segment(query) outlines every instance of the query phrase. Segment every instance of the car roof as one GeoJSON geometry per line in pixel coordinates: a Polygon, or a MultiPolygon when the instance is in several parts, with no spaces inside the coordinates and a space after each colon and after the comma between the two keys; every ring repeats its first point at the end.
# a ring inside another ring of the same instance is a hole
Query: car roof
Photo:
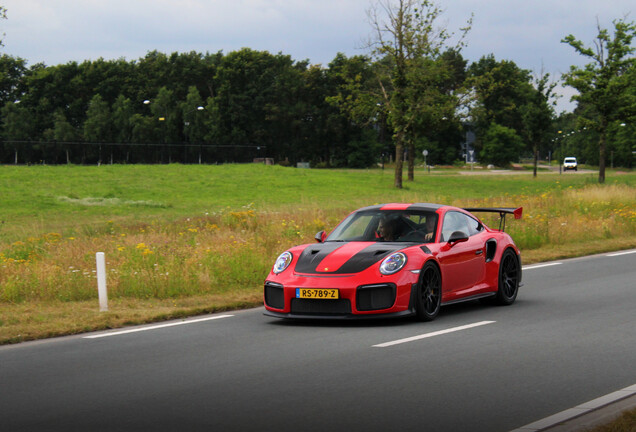
{"type": "Polygon", "coordinates": [[[357,211],[389,210],[403,210],[414,211],[418,210],[423,211],[435,211],[443,207],[448,207],[448,206],[439,204],[429,203],[390,203],[386,204],[382,204],[370,206],[358,209],[357,211]]]}

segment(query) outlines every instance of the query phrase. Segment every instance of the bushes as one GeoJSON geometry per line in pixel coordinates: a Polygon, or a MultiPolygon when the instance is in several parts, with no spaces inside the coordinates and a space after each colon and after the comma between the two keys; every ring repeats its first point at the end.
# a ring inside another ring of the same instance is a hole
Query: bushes
{"type": "Polygon", "coordinates": [[[483,147],[480,153],[480,157],[484,162],[493,164],[499,166],[507,166],[512,161],[516,161],[524,146],[522,139],[517,134],[513,129],[493,123],[488,129],[483,139],[483,147]]]}

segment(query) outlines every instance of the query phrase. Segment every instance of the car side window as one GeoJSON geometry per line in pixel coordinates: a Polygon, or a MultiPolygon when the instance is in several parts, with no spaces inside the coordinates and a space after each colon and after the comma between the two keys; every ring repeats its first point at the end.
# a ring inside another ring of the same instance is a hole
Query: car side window
{"type": "Polygon", "coordinates": [[[442,236],[441,241],[448,241],[452,233],[456,231],[461,231],[468,235],[469,235],[467,222],[461,213],[452,211],[445,214],[442,230],[442,236]]]}
{"type": "Polygon", "coordinates": [[[480,222],[471,217],[461,214],[466,218],[469,231],[466,233],[470,236],[472,236],[481,232],[482,226],[480,222]]]}
{"type": "Polygon", "coordinates": [[[470,236],[472,236],[480,232],[480,227],[481,225],[477,220],[462,213],[452,211],[445,214],[441,241],[448,241],[452,233],[456,231],[460,231],[470,236]]]}

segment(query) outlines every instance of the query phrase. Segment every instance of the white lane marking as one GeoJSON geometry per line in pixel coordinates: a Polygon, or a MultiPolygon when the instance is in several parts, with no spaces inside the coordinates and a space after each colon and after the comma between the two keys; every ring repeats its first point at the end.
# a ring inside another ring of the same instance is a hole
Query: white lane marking
{"type": "Polygon", "coordinates": [[[560,262],[554,262],[556,263],[551,263],[534,265],[526,266],[522,267],[522,270],[530,270],[547,267],[559,265],[560,265],[564,264],[560,262]]]}
{"type": "Polygon", "coordinates": [[[387,342],[375,345],[372,347],[387,347],[399,344],[412,342],[415,341],[436,336],[450,333],[468,329],[489,324],[495,323],[497,321],[483,321],[475,323],[434,332],[424,334],[392,341],[387,342]]]}
{"type": "Polygon", "coordinates": [[[533,432],[540,431],[583,415],[605,406],[636,394],[636,384],[625,388],[574,407],[516,429],[510,432],[533,432]]]}
{"type": "Polygon", "coordinates": [[[216,316],[190,320],[170,323],[140,328],[119,331],[87,336],[82,337],[88,339],[93,339],[114,336],[132,333],[158,329],[182,325],[190,324],[219,319],[230,317],[232,317],[235,315],[220,315],[216,316]]]}
{"type": "Polygon", "coordinates": [[[636,250],[630,250],[632,251],[620,252],[608,254],[605,256],[612,257],[613,257],[625,255],[632,254],[636,253],[636,250]]]}

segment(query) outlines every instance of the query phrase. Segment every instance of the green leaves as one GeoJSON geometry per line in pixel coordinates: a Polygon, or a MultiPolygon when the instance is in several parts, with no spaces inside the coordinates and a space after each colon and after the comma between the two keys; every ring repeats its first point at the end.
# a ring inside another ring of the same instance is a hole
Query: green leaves
{"type": "Polygon", "coordinates": [[[87,117],[84,126],[84,136],[86,140],[93,142],[109,142],[112,137],[112,122],[110,110],[108,103],[104,101],[100,95],[96,94],[91,100],[87,112],[87,117]]]}
{"type": "Polygon", "coordinates": [[[636,25],[632,22],[627,22],[623,19],[613,21],[614,27],[614,33],[613,37],[597,23],[598,32],[594,42],[594,47],[585,47],[583,43],[572,35],[566,37],[561,41],[571,46],[575,51],[592,61],[583,68],[572,66],[569,72],[563,75],[565,84],[576,89],[580,93],[572,98],[588,109],[581,112],[585,122],[599,132],[599,182],[603,183],[605,179],[605,161],[608,126],[613,122],[625,121],[636,112],[636,97],[634,97],[634,69],[636,65],[636,61],[631,55],[635,52],[631,44],[636,32],[636,25]]]}
{"type": "Polygon", "coordinates": [[[462,35],[459,41],[454,47],[450,47],[449,41],[453,34],[437,23],[443,11],[431,1],[401,0],[394,2],[390,0],[383,0],[368,12],[375,38],[369,45],[372,54],[377,59],[387,59],[387,63],[390,67],[389,75],[391,79],[392,91],[386,94],[385,106],[389,107],[388,120],[394,131],[393,137],[396,149],[395,187],[402,188],[402,161],[404,148],[407,147],[409,180],[413,180],[415,147],[416,141],[427,136],[444,113],[452,117],[459,103],[459,98],[443,84],[449,78],[446,74],[449,67],[441,53],[452,51],[459,53],[463,44],[463,39],[470,28],[470,23],[462,30],[462,35]]]}
{"type": "Polygon", "coordinates": [[[523,148],[523,142],[515,130],[507,127],[492,123],[483,138],[483,148],[480,154],[482,159],[486,162],[499,166],[506,166],[513,160],[517,159],[523,148]]]}

